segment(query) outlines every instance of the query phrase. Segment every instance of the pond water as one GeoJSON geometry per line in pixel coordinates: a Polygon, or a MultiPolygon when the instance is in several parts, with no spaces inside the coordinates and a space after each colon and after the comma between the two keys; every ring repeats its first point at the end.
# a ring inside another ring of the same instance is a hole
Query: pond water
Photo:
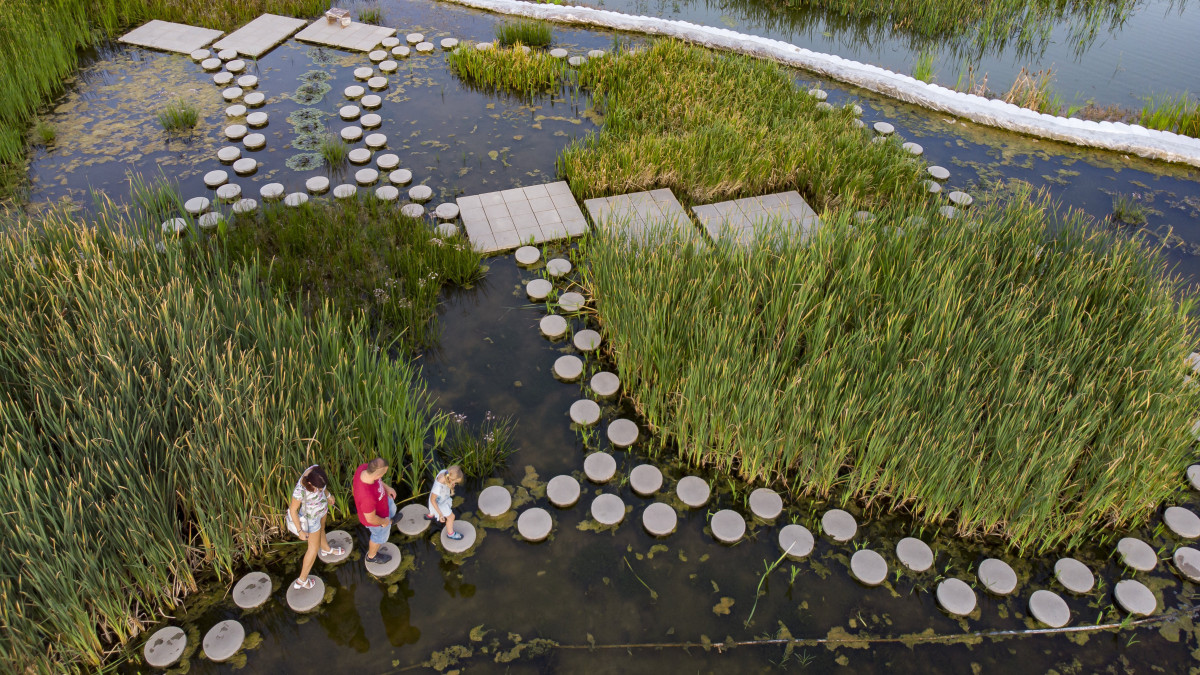
{"type": "MultiPolygon", "coordinates": [[[[502,481],[517,490],[519,503],[547,507],[555,519],[551,540],[537,545],[519,541],[510,519],[485,525],[478,548],[466,558],[448,559],[426,538],[393,537],[407,562],[385,581],[368,577],[361,563],[362,539],[346,565],[315,568],[333,592],[317,614],[297,616],[283,604],[284,585],[295,576],[301,548],[285,542],[264,566],[281,586],[263,609],[247,613],[235,609],[222,582],[189,601],[178,620],[200,635],[218,620],[238,617],[262,642],[232,664],[215,664],[193,655],[190,673],[230,672],[243,661],[255,672],[397,672],[429,666],[476,671],[755,672],[802,665],[824,672],[981,672],[1022,669],[1095,672],[1112,668],[1185,670],[1200,642],[1190,617],[1196,587],[1176,577],[1166,564],[1136,577],[1156,592],[1161,608],[1185,612],[1178,620],[1113,632],[980,637],[976,633],[1033,629],[1024,605],[1033,589],[1052,588],[1052,558],[1021,561],[988,543],[966,542],[894,515],[867,514],[853,543],[835,544],[819,536],[811,558],[779,565],[756,592],[765,569],[779,557],[775,525],[752,523],[748,539],[733,547],[718,545],[705,530],[709,514],[727,506],[745,513],[746,487],[708,475],[716,490],[708,508],[682,512],[677,533],[658,541],[640,528],[641,509],[656,500],[636,497],[622,478],[645,456],[618,451],[618,480],[602,489],[581,479],[586,440],[570,426],[566,410],[583,394],[581,385],[558,383],[550,373],[555,358],[573,348],[541,338],[536,325],[544,310],[529,304],[521,287],[540,272],[518,268],[508,254],[489,259],[487,275],[474,289],[450,292],[440,311],[440,344],[418,357],[440,409],[458,411],[477,423],[488,411],[517,419],[519,441],[502,481]],[[1022,580],[1015,595],[1004,599],[979,595],[980,606],[972,616],[956,620],[938,610],[932,592],[941,578],[953,576],[973,582],[977,564],[990,554],[1012,562],[1022,580]],[[850,578],[847,562],[858,546],[878,550],[895,569],[894,543],[911,533],[923,537],[939,555],[930,572],[892,574],[881,588],[867,589],[850,578]],[[588,525],[587,505],[598,492],[617,493],[631,508],[620,528],[598,532],[588,525]],[[543,485],[564,472],[586,484],[579,505],[560,510],[548,505],[543,485]],[[784,635],[831,642],[786,649],[777,645],[720,646],[784,635]]],[[[37,152],[29,169],[36,202],[70,198],[86,204],[89,187],[126,200],[128,170],[151,177],[160,171],[178,182],[185,197],[208,194],[201,176],[222,166],[215,157],[227,121],[219,88],[190,58],[108,46],[95,54],[48,117],[61,130],[55,146],[37,152]],[[187,142],[165,138],[153,117],[158,108],[179,94],[195,99],[203,112],[198,132],[187,142]]],[[[553,180],[555,155],[568,142],[597,128],[586,96],[568,92],[527,101],[473,91],[450,74],[442,52],[402,60],[379,111],[392,153],[442,199],[553,180]]],[[[1196,170],[1034,140],[952,120],[824,81],[832,103],[859,101],[867,121],[890,120],[900,135],[923,144],[927,161],[950,169],[950,185],[976,192],[1001,180],[1021,179],[1045,189],[1063,204],[1103,218],[1111,211],[1113,193],[1136,193],[1150,208],[1149,224],[1137,234],[1162,243],[1166,259],[1193,282],[1200,281],[1200,187],[1196,170]]],[[[310,149],[296,148],[295,110],[314,107],[327,132],[347,126],[336,117],[354,68],[370,64],[366,58],[289,42],[250,65],[268,99],[267,149],[252,154],[262,164],[252,177],[234,178],[251,197],[266,182],[282,182],[290,193],[327,168],[293,171],[287,160],[310,149]],[[327,74],[331,89],[318,101],[294,101],[296,89],[316,71],[327,74]]],[[[389,25],[434,36],[489,41],[499,17],[446,5],[402,1],[383,4],[389,25]]],[[[1088,596],[1068,597],[1074,626],[1121,621],[1109,591],[1126,573],[1111,555],[1113,540],[1077,554],[1095,570],[1104,584],[1088,596]]],[[[613,33],[555,27],[555,42],[574,53],[613,45],[613,33]]],[[[793,503],[777,523],[800,522],[816,532],[825,503],[793,503]]],[[[1180,543],[1154,521],[1136,534],[1168,557],[1180,543]]],[[[662,458],[652,458],[669,477],[659,499],[666,500],[684,471],[662,458]]],[[[479,485],[472,485],[458,511],[473,522],[479,485]]],[[[1182,466],[1180,504],[1200,505],[1184,485],[1182,466]]],[[[333,177],[353,182],[352,168],[333,177]]],[[[797,72],[803,87],[816,80],[797,72]]],[[[594,436],[587,447],[608,447],[594,436]]]]}

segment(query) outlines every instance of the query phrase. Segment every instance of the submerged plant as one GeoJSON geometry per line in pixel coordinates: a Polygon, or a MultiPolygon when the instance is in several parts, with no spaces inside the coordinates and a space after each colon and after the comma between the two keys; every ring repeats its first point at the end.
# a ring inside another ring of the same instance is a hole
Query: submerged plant
{"type": "Polygon", "coordinates": [[[494,33],[500,46],[507,47],[518,44],[533,47],[545,47],[551,44],[553,37],[551,25],[543,21],[519,20],[517,21],[509,21],[496,25],[494,33]]]}
{"type": "Polygon", "coordinates": [[[170,134],[179,134],[189,132],[194,129],[199,119],[199,112],[191,102],[180,99],[169,104],[157,113],[157,118],[164,131],[170,134]]]}
{"type": "Polygon", "coordinates": [[[914,65],[912,74],[913,78],[927,83],[933,81],[933,76],[934,52],[922,50],[918,55],[914,65]]]}
{"type": "Polygon", "coordinates": [[[1141,195],[1137,193],[1131,194],[1117,194],[1113,196],[1113,204],[1111,218],[1118,222],[1130,225],[1143,225],[1148,221],[1145,207],[1141,202],[1141,195]]]}
{"type": "MultiPolygon", "coordinates": [[[[299,78],[302,82],[311,83],[318,83],[327,82],[333,79],[333,75],[326,71],[314,69],[304,72],[299,78]]],[[[317,58],[313,57],[314,62],[318,62],[317,58]]]]}
{"type": "Polygon", "coordinates": [[[310,152],[320,150],[324,135],[317,133],[303,133],[294,138],[291,144],[294,149],[310,152]]]}
{"type": "Polygon", "coordinates": [[[318,153],[311,152],[294,154],[285,161],[285,165],[294,171],[305,172],[319,168],[324,165],[325,161],[322,155],[318,153]]]}
{"type": "Polygon", "coordinates": [[[325,127],[323,121],[326,116],[324,112],[316,108],[300,108],[290,113],[287,120],[293,127],[298,134],[312,134],[324,131],[325,127]]]}
{"type": "Polygon", "coordinates": [[[1148,128],[1164,130],[1200,139],[1200,99],[1194,98],[1187,92],[1177,95],[1157,96],[1150,99],[1140,115],[1139,123],[1148,128]]]}
{"type": "Polygon", "coordinates": [[[309,81],[300,85],[291,96],[294,101],[301,105],[308,106],[314,105],[320,102],[323,98],[325,94],[332,90],[332,86],[326,82],[322,81],[309,81]]]}
{"type": "Polygon", "coordinates": [[[57,130],[53,125],[39,118],[34,127],[34,133],[37,140],[43,145],[49,145],[53,143],[57,136],[57,130]]]}

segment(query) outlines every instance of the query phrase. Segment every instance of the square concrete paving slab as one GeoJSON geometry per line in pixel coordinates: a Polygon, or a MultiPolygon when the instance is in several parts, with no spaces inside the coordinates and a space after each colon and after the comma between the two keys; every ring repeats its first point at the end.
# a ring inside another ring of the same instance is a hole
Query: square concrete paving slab
{"type": "Polygon", "coordinates": [[[567,182],[560,182],[530,186],[461,197],[457,201],[464,228],[475,249],[486,254],[508,250],[531,242],[536,243],[582,235],[587,231],[587,225],[583,213],[571,194],[567,182]]]}
{"type": "Polygon", "coordinates": [[[699,241],[694,226],[681,205],[669,189],[659,189],[651,191],[646,191],[586,200],[585,205],[595,224],[600,229],[621,231],[640,241],[652,230],[667,228],[689,239],[699,241]]]}
{"type": "Polygon", "coordinates": [[[298,40],[332,47],[366,52],[375,49],[383,39],[396,34],[396,29],[352,22],[344,28],[337,23],[331,23],[322,17],[313,22],[295,36],[298,40]]]}
{"type": "Polygon", "coordinates": [[[120,37],[118,42],[165,51],[189,54],[193,51],[203,48],[222,35],[222,31],[157,20],[153,20],[120,37]]]}
{"type": "Polygon", "coordinates": [[[820,227],[820,221],[815,212],[795,190],[767,195],[692,207],[692,211],[714,241],[726,239],[742,244],[747,244],[753,241],[757,232],[764,228],[778,231],[789,237],[798,237],[803,243],[820,227]]]}
{"type": "Polygon", "coordinates": [[[268,13],[261,15],[232,33],[214,43],[214,49],[233,49],[243,56],[257,58],[282,42],[306,25],[307,21],[268,13]]]}

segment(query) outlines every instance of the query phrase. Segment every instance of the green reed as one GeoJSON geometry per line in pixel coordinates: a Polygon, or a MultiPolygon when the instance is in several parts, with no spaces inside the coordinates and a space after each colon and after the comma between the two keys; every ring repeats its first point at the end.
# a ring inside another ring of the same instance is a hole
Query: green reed
{"type": "Polygon", "coordinates": [[[1185,92],[1177,96],[1169,95],[1152,97],[1140,113],[1139,124],[1148,128],[1164,130],[1193,137],[1200,138],[1200,100],[1185,92]]]}
{"type": "Polygon", "coordinates": [[[551,93],[558,90],[567,67],[563,60],[554,58],[541,51],[534,51],[528,54],[516,47],[503,49],[497,48],[481,51],[470,45],[460,45],[448,55],[450,66],[455,74],[470,85],[487,92],[503,91],[521,95],[531,95],[551,93]]]}
{"type": "Polygon", "coordinates": [[[452,413],[442,422],[446,427],[442,461],[444,465],[458,464],[468,477],[480,479],[489,477],[505,467],[508,459],[516,449],[513,443],[516,425],[511,417],[499,417],[488,411],[476,431],[464,415],[452,413]]]}
{"type": "Polygon", "coordinates": [[[350,148],[338,135],[330,134],[322,137],[318,148],[318,152],[328,165],[335,168],[339,167],[346,161],[350,148]]]}
{"type": "Polygon", "coordinates": [[[1200,389],[1182,384],[1195,334],[1194,299],[1156,256],[1127,239],[1090,229],[1077,213],[1052,218],[1052,205],[1019,191],[1005,207],[982,200],[966,220],[946,221],[920,207],[879,208],[872,223],[855,223],[849,209],[825,212],[820,233],[807,246],[768,238],[746,249],[725,245],[695,249],[667,238],[629,252],[630,244],[604,234],[588,244],[583,273],[623,384],[656,437],[691,465],[708,467],[800,495],[862,499],[868,506],[905,510],[930,523],[952,522],[963,535],[993,535],[1032,553],[1081,544],[1098,531],[1141,522],[1178,487],[1189,459],[1200,389]],[[927,224],[903,222],[916,209],[927,224]]]}
{"type": "Polygon", "coordinates": [[[913,67],[912,76],[916,79],[928,83],[933,81],[934,73],[934,62],[935,54],[931,51],[921,51],[918,55],[913,67]]]}
{"type": "Polygon", "coordinates": [[[199,119],[199,112],[193,104],[185,100],[180,99],[169,104],[157,113],[157,118],[159,123],[167,133],[172,134],[190,133],[195,127],[199,119]]]}
{"type": "Polygon", "coordinates": [[[523,20],[517,21],[507,21],[495,26],[495,35],[500,46],[507,47],[520,44],[531,47],[547,47],[552,43],[553,33],[551,25],[543,21],[523,20]]]}
{"type": "Polygon", "coordinates": [[[359,22],[376,25],[384,25],[384,15],[382,9],[376,6],[359,9],[357,16],[359,22]]]}

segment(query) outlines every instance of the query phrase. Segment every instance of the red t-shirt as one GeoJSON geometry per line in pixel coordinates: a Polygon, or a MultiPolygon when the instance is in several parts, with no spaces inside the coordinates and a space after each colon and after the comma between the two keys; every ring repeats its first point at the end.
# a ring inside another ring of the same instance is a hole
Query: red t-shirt
{"type": "Polygon", "coordinates": [[[357,468],[353,478],[353,494],[361,524],[370,527],[375,526],[367,521],[364,514],[374,511],[379,518],[388,518],[389,512],[388,497],[381,479],[371,483],[364,483],[360,478],[362,473],[368,469],[365,463],[357,468]]]}

